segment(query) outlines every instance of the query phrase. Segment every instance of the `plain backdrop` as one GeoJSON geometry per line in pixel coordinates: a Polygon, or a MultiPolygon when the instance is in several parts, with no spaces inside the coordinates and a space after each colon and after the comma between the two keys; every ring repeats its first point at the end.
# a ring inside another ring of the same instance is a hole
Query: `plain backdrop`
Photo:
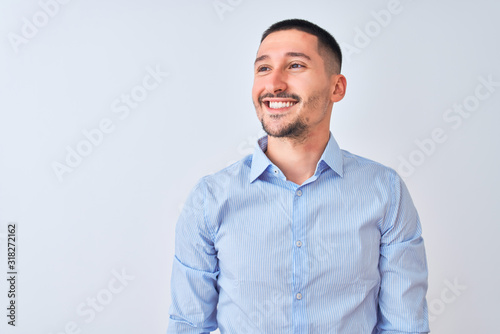
{"type": "Polygon", "coordinates": [[[392,167],[402,174],[421,217],[430,273],[428,297],[433,333],[491,333],[498,328],[499,235],[500,171],[499,143],[500,105],[500,46],[498,42],[500,2],[496,1],[427,0],[303,1],[224,0],[162,1],[1,0],[0,7],[0,225],[0,330],[1,334],[112,333],[165,333],[167,328],[175,224],[185,198],[198,179],[252,153],[255,140],[262,134],[251,100],[253,63],[262,32],[271,24],[285,18],[304,18],[329,30],[342,45],[345,61],[342,72],[348,80],[346,99],[334,106],[331,129],[341,148],[392,167]],[[17,269],[16,327],[7,324],[7,224],[17,223],[17,269]]]}

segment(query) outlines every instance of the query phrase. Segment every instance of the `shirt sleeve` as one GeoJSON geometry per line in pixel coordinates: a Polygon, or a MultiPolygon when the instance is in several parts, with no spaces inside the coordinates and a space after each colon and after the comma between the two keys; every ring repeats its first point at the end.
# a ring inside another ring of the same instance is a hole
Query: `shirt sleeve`
{"type": "Polygon", "coordinates": [[[207,228],[205,217],[205,205],[206,185],[202,178],[188,196],[178,220],[175,231],[175,254],[172,271],[171,282],[171,296],[172,302],[169,312],[170,316],[167,334],[207,334],[217,329],[216,311],[218,299],[217,279],[219,272],[217,254],[214,248],[212,232],[207,228]]]}
{"type": "Polygon", "coordinates": [[[404,183],[394,171],[392,175],[393,185],[392,203],[382,224],[379,268],[381,276],[381,282],[379,296],[378,319],[377,325],[378,333],[389,333],[393,334],[404,333],[429,333],[429,329],[426,296],[428,284],[428,270],[420,220],[409,193],[404,183]]]}

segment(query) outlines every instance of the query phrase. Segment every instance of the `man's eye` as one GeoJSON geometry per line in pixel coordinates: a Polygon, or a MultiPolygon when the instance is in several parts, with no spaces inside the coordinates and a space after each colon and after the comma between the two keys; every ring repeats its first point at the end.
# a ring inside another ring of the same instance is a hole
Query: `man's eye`
{"type": "Polygon", "coordinates": [[[303,65],[296,63],[292,64],[289,66],[292,68],[299,68],[304,67],[303,65]]]}
{"type": "Polygon", "coordinates": [[[266,66],[263,66],[259,67],[257,71],[260,72],[268,71],[269,69],[270,68],[266,66]]]}

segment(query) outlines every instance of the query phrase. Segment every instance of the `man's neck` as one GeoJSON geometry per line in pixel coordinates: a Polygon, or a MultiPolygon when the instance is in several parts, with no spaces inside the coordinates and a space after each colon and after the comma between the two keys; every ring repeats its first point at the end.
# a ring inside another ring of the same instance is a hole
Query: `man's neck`
{"type": "Polygon", "coordinates": [[[268,136],[268,143],[266,155],[285,175],[288,180],[300,185],[314,174],[316,169],[317,164],[327,145],[329,138],[329,129],[326,131],[318,131],[310,133],[304,138],[300,140],[295,140],[288,138],[279,138],[268,136]]]}

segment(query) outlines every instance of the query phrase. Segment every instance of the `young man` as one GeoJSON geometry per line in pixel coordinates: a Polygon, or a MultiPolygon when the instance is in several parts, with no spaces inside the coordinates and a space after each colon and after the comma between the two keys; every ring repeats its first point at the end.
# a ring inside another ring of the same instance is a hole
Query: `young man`
{"type": "Polygon", "coordinates": [[[176,226],[175,255],[171,280],[172,300],[168,333],[208,333],[218,327],[223,334],[266,333],[337,333],[360,334],[385,333],[429,333],[426,299],[427,283],[427,264],[419,219],[407,189],[397,174],[389,168],[339,149],[329,129],[333,104],[345,97],[346,79],[340,72],[342,58],[340,49],[334,38],[321,28],[305,20],[285,20],[272,25],[264,34],[256,57],[252,95],[257,114],[267,135],[259,139],[253,154],[215,174],[203,177],[191,192],[176,226]]]}

